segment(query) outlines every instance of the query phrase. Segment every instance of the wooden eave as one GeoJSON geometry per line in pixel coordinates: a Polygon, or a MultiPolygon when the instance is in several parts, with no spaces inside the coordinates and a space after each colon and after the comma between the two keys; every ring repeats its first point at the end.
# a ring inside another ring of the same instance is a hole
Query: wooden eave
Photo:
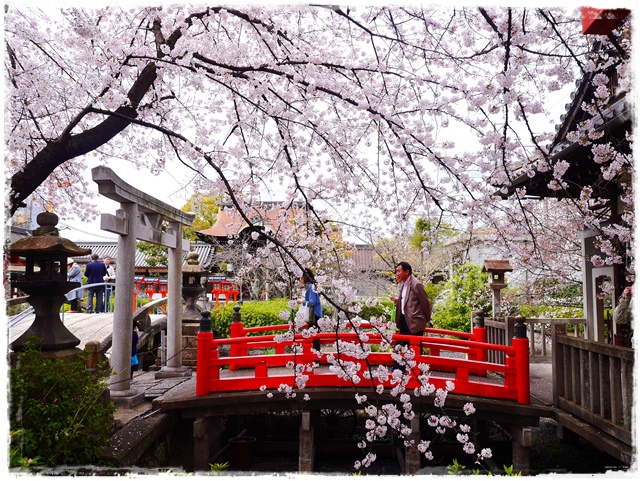
{"type": "MultiPolygon", "coordinates": [[[[498,185],[497,188],[507,188],[505,193],[498,193],[503,198],[507,198],[523,187],[526,191],[525,198],[575,198],[579,196],[583,187],[588,185],[593,187],[595,195],[602,198],[609,198],[617,192],[616,180],[606,181],[601,176],[601,166],[594,162],[590,149],[579,144],[567,141],[567,136],[570,132],[575,131],[580,123],[592,117],[581,106],[593,100],[594,93],[591,83],[594,73],[586,73],[579,82],[576,89],[572,94],[572,100],[562,118],[562,122],[557,128],[557,133],[550,149],[551,154],[550,163],[552,165],[561,160],[566,160],[570,165],[563,178],[568,186],[558,191],[550,189],[548,185],[553,179],[553,171],[541,172],[537,170],[532,178],[525,172],[518,174],[509,186],[498,185]]],[[[630,148],[625,138],[625,132],[631,128],[631,108],[626,101],[626,92],[622,92],[612,99],[609,106],[601,115],[599,130],[605,131],[604,140],[617,139],[625,144],[620,149],[630,154],[630,148]]],[[[615,89],[618,83],[616,69],[611,69],[609,73],[610,88],[615,89]]],[[[598,42],[594,48],[598,49],[602,47],[598,42]]]]}
{"type": "MultiPolygon", "coordinates": [[[[520,174],[507,188],[507,192],[500,194],[504,199],[512,195],[518,190],[525,187],[526,191],[525,197],[534,198],[578,198],[583,187],[588,185],[593,187],[595,196],[609,199],[617,190],[617,182],[615,178],[609,181],[602,178],[600,165],[594,162],[590,148],[574,143],[558,140],[554,143],[557,151],[551,158],[552,165],[561,160],[566,160],[570,166],[562,179],[569,185],[563,189],[555,191],[547,186],[553,179],[553,170],[543,172],[537,171],[533,177],[529,177],[526,173],[520,174]]],[[[625,144],[621,150],[630,153],[630,148],[625,138],[625,132],[631,128],[632,124],[629,106],[622,97],[611,109],[606,119],[598,129],[605,131],[604,140],[618,139],[625,144]],[[615,108],[621,107],[619,113],[615,108]]],[[[561,129],[562,135],[556,139],[565,139],[567,133],[574,129],[577,123],[585,119],[577,119],[577,114],[573,113],[566,121],[561,129]]]]}

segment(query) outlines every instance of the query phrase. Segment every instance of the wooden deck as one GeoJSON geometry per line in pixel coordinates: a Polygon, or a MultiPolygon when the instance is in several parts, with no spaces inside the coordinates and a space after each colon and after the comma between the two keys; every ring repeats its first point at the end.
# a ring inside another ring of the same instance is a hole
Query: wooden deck
{"type": "MultiPolygon", "coordinates": [[[[268,404],[266,412],[280,409],[284,411],[291,410],[293,406],[306,407],[315,406],[312,392],[323,403],[329,400],[344,408],[359,408],[355,403],[354,393],[364,394],[363,388],[346,388],[342,387],[324,388],[306,388],[298,392],[296,398],[290,399],[282,393],[273,393],[273,398],[267,399],[266,392],[254,391],[212,393],[204,396],[195,396],[195,378],[191,378],[163,396],[154,400],[154,408],[164,411],[178,410],[186,417],[197,417],[197,413],[200,409],[207,410],[212,406],[217,414],[221,408],[228,414],[244,414],[255,409],[247,405],[254,403],[268,404]],[[307,392],[312,400],[308,401],[299,398],[307,392]]],[[[463,396],[450,393],[447,398],[447,407],[460,407],[469,402],[473,402],[476,407],[485,405],[490,411],[496,410],[502,415],[506,416],[517,411],[512,406],[522,406],[523,410],[515,415],[538,417],[552,417],[551,363],[533,363],[531,367],[531,394],[532,400],[529,405],[519,405],[516,401],[492,400],[476,396],[463,396]]],[[[221,372],[221,378],[241,377],[249,374],[250,369],[241,369],[234,372],[224,368],[221,372]]],[[[269,368],[269,373],[274,375],[292,371],[289,368],[269,368]]],[[[414,405],[433,405],[433,397],[424,398],[424,402],[413,400],[414,405]]],[[[379,397],[374,394],[376,399],[397,400],[388,394],[379,397]]],[[[319,369],[329,369],[325,365],[319,369]]]]}
{"type": "MultiPolygon", "coordinates": [[[[113,330],[113,313],[66,313],[64,316],[64,324],[72,334],[80,340],[78,348],[83,350],[87,342],[92,341],[98,341],[105,347],[110,347],[113,330]]],[[[30,315],[9,329],[9,344],[15,340],[27,330],[33,322],[35,315],[30,315]]],[[[151,319],[152,325],[161,325],[164,320],[166,325],[166,315],[162,314],[152,314],[151,319]]]]}

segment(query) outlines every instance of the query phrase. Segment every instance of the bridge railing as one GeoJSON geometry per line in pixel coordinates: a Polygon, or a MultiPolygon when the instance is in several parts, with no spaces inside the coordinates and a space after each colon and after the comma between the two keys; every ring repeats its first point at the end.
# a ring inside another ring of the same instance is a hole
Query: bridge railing
{"type": "Polygon", "coordinates": [[[529,342],[530,342],[530,357],[534,360],[552,361],[552,342],[553,332],[560,333],[578,338],[584,337],[584,326],[587,321],[583,318],[526,318],[524,321],[527,326],[529,342]]]}
{"type": "MultiPolygon", "coordinates": [[[[34,314],[34,310],[32,306],[29,306],[17,314],[9,318],[7,324],[7,329],[10,329],[26,318],[34,314]]],[[[73,289],[66,294],[68,294],[79,291],[83,291],[90,287],[106,286],[113,287],[114,283],[96,283],[94,284],[87,284],[73,289]]],[[[28,303],[29,296],[23,296],[16,298],[12,298],[5,300],[8,306],[28,303]]],[[[137,298],[147,297],[145,293],[136,289],[134,293],[133,309],[134,315],[138,314],[137,307],[137,298]]],[[[152,309],[162,309],[167,302],[165,297],[164,302],[150,302],[151,306],[146,308],[147,313],[152,309]]],[[[64,323],[65,313],[64,305],[60,312],[61,321],[64,323]]],[[[112,312],[111,306],[105,306],[107,312],[112,312]]],[[[115,300],[112,296],[111,298],[115,300]]]]}
{"type": "MultiPolygon", "coordinates": [[[[379,352],[374,346],[384,345],[382,334],[364,329],[371,326],[361,325],[357,332],[319,333],[312,337],[290,333],[286,341],[278,341],[275,335],[255,335],[267,331],[289,332],[289,324],[256,328],[243,328],[236,326],[236,335],[242,329],[241,335],[215,340],[211,331],[203,329],[199,332],[196,377],[196,395],[200,396],[215,392],[267,389],[277,389],[283,384],[295,386],[297,381],[292,366],[306,366],[302,373],[307,387],[352,387],[356,384],[366,389],[373,389],[380,383],[386,388],[396,387],[390,379],[373,381],[371,371],[380,366],[392,367],[391,352],[379,352]],[[337,369],[326,369],[333,360],[355,369],[355,376],[348,376],[337,369]],[[343,344],[367,346],[368,355],[364,359],[343,344]],[[312,351],[312,339],[317,339],[324,347],[320,356],[312,351]],[[221,376],[221,370],[226,367],[237,372],[232,376],[221,376]],[[220,348],[228,344],[230,356],[220,356],[220,348]],[[315,362],[319,367],[312,367],[315,362]]],[[[394,334],[391,338],[392,345],[399,341],[407,342],[418,365],[424,363],[430,366],[429,382],[436,388],[444,388],[448,380],[455,383],[454,393],[504,399],[512,399],[524,404],[530,403],[528,343],[526,338],[514,339],[512,347],[485,343],[485,328],[475,328],[473,334],[427,328],[423,337],[394,334]],[[503,352],[506,363],[500,364],[486,361],[488,353],[494,351],[503,352]],[[498,376],[487,376],[488,372],[498,373],[498,376]]],[[[420,369],[415,367],[407,385],[408,389],[420,387],[420,369]]]]}
{"type": "Polygon", "coordinates": [[[634,390],[634,349],[597,342],[567,334],[558,329],[553,331],[553,392],[554,406],[598,428],[629,446],[633,443],[632,430],[634,426],[633,416],[634,406],[633,394],[634,390]]]}
{"type": "MultiPolygon", "coordinates": [[[[496,344],[508,345],[513,337],[514,327],[519,318],[525,323],[527,330],[527,337],[529,341],[530,356],[531,360],[544,361],[552,361],[552,337],[554,330],[575,337],[584,337],[584,326],[586,322],[584,318],[529,318],[508,316],[503,319],[485,319],[484,323],[487,328],[487,341],[496,344]]],[[[502,353],[492,352],[489,359],[493,362],[505,362],[502,353]]]]}

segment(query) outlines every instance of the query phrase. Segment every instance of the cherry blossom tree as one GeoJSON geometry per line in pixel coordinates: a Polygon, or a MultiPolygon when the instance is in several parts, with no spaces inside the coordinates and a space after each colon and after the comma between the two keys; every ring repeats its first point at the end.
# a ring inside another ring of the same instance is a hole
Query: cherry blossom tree
{"type": "MultiPolygon", "coordinates": [[[[549,107],[578,79],[589,77],[598,95],[585,109],[599,115],[615,96],[631,88],[629,21],[607,36],[583,36],[578,9],[450,7],[413,5],[394,7],[285,6],[207,7],[202,5],[48,10],[11,5],[5,15],[5,83],[8,87],[5,169],[10,180],[8,214],[13,214],[27,198],[35,199],[64,215],[72,210],[92,217],[91,192],[82,181],[87,159],[112,164],[118,161],[155,173],[179,163],[192,171],[194,188],[222,194],[224,202],[233,202],[248,224],[251,202],[272,191],[282,202],[282,214],[295,228],[267,235],[267,245],[255,256],[276,256],[282,260],[282,274],[298,278],[305,267],[315,268],[318,291],[349,320],[358,314],[344,310],[356,296],[346,279],[350,266],[325,227],[327,223],[372,227],[374,221],[393,232],[413,227],[417,218],[446,218],[446,223],[464,232],[488,225],[498,228],[504,245],[535,266],[543,260],[552,272],[571,259],[573,266],[580,261],[576,245],[557,249],[578,224],[601,232],[601,249],[607,256],[593,261],[614,264],[632,258],[632,164],[630,135],[622,145],[607,138],[593,121],[587,121],[567,137],[591,149],[605,179],[619,180],[627,210],[612,223],[593,207],[605,202],[596,190],[585,187],[577,198],[561,201],[561,210],[546,218],[521,189],[502,200],[498,188],[505,193],[518,172],[553,171],[553,189],[568,189],[565,163],[553,161],[550,147],[559,114],[549,107]],[[294,220],[287,217],[287,208],[300,201],[307,206],[294,220]],[[605,73],[615,68],[619,81],[615,91],[607,86],[605,73]],[[548,228],[559,234],[554,241],[539,236],[548,228]]],[[[628,262],[628,273],[633,277],[633,262],[628,262]]]]}
{"type": "MultiPolygon", "coordinates": [[[[193,169],[195,184],[218,189],[238,201],[277,185],[286,203],[296,198],[314,206],[323,201],[330,205],[329,215],[336,216],[365,202],[370,212],[378,212],[389,224],[420,215],[429,208],[473,222],[498,224],[508,240],[517,235],[513,225],[533,232],[522,198],[512,201],[524,221],[516,223],[507,208],[496,209],[495,185],[509,183],[515,170],[539,158],[541,167],[550,156],[546,146],[554,135],[546,128],[557,121],[557,113],[546,111],[551,95],[586,73],[615,66],[622,79],[622,88],[628,90],[628,39],[624,27],[606,38],[582,36],[578,10],[405,7],[400,8],[280,7],[232,8],[192,6],[46,11],[10,6],[6,18],[5,78],[10,90],[6,167],[10,179],[9,208],[12,214],[30,195],[64,214],[68,208],[94,215],[86,206],[91,193],[80,179],[88,155],[106,162],[119,158],[155,173],[177,161],[193,169]],[[609,46],[594,52],[594,40],[609,46]]],[[[629,157],[614,146],[598,146],[597,155],[608,178],[631,169],[629,157]]],[[[599,96],[594,112],[613,95],[595,74],[599,96]]],[[[628,230],[611,232],[605,235],[627,237],[628,230]]],[[[581,206],[594,201],[586,190],[581,206]]],[[[612,251],[608,262],[619,260],[612,251]]]]}

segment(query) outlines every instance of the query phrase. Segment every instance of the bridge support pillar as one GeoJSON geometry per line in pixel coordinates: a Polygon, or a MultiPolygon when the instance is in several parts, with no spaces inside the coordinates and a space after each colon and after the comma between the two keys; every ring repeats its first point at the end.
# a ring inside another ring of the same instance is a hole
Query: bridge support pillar
{"type": "Polygon", "coordinates": [[[198,418],[194,421],[193,430],[193,441],[194,449],[193,453],[194,457],[194,472],[199,472],[206,471],[208,467],[208,463],[210,448],[209,436],[208,435],[210,422],[210,418],[205,417],[203,418],[198,418]]]}
{"type": "Polygon", "coordinates": [[[415,474],[421,469],[421,456],[417,446],[420,441],[421,434],[420,431],[420,421],[419,416],[415,416],[411,421],[411,434],[409,437],[409,441],[413,441],[412,445],[405,447],[405,474],[415,474]]]}
{"type": "Polygon", "coordinates": [[[222,447],[221,437],[224,432],[224,427],[219,421],[211,417],[199,417],[194,421],[193,428],[193,438],[194,472],[210,472],[210,463],[211,453],[219,452],[222,447]]]}
{"type": "Polygon", "coordinates": [[[302,418],[299,433],[299,473],[312,473],[314,466],[315,449],[314,436],[314,428],[310,411],[302,411],[302,418]]]}
{"type": "Polygon", "coordinates": [[[513,472],[516,473],[520,472],[523,475],[530,475],[530,450],[532,443],[532,432],[530,427],[520,426],[511,426],[512,450],[513,472]]]}

